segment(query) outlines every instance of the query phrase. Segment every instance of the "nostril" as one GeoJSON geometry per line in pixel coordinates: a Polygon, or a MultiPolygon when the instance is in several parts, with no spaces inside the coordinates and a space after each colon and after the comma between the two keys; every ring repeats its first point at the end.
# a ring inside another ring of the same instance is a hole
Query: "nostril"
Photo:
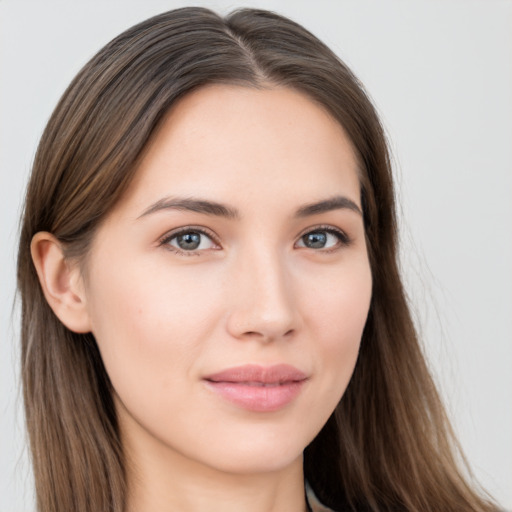
{"type": "Polygon", "coordinates": [[[257,331],[248,331],[244,333],[244,336],[248,338],[254,338],[259,340],[263,342],[270,342],[274,341],[278,339],[289,339],[295,333],[295,329],[290,329],[282,334],[276,332],[274,333],[262,331],[261,332],[257,331]]]}

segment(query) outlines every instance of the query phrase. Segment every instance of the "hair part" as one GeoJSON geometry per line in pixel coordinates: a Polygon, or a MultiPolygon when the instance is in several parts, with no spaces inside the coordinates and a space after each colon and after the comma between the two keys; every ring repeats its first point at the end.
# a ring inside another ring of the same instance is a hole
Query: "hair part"
{"type": "Polygon", "coordinates": [[[391,167],[384,133],[376,112],[358,80],[333,52],[301,26],[272,12],[250,9],[237,10],[224,18],[204,8],[181,8],[154,17],[129,29],[110,42],[81,70],[65,92],[50,119],[39,144],[26,197],[18,259],[18,285],[22,300],[22,372],[25,410],[33,462],[39,512],[89,512],[93,510],[124,512],[126,493],[126,466],[113,402],[111,385],[93,335],[72,333],[55,316],[44,298],[30,255],[30,241],[37,231],[50,231],[62,243],[67,257],[83,261],[99,226],[131,184],[144,149],[169,109],[183,96],[208,84],[236,84],[252,87],[280,86],[301,91],[328,111],[344,129],[360,160],[361,195],[373,282],[373,296],[354,374],[343,398],[326,425],[305,452],[304,474],[323,503],[336,510],[489,511],[495,508],[473,491],[458,468],[458,449],[416,336],[397,266],[397,232],[391,167]]]}

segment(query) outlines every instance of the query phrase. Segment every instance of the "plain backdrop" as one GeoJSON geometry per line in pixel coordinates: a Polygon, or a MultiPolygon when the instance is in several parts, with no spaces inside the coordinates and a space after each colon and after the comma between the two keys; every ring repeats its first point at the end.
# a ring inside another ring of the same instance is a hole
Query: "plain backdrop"
{"type": "MultiPolygon", "coordinates": [[[[330,45],[354,70],[368,89],[382,117],[393,149],[401,221],[403,272],[425,350],[457,432],[477,479],[508,509],[512,507],[512,2],[499,0],[417,0],[255,1],[195,1],[223,13],[242,5],[269,8],[297,20],[330,45]]],[[[18,219],[25,186],[39,136],[61,93],[78,70],[100,47],[124,29],[156,13],[191,3],[167,0],[79,1],[0,0],[0,348],[0,512],[34,511],[32,483],[26,447],[18,374],[18,309],[13,310],[18,219]]]]}

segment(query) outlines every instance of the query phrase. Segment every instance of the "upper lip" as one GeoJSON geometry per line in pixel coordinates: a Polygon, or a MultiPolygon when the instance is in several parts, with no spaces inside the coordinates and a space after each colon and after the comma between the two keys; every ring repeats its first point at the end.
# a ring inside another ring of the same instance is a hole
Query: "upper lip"
{"type": "Polygon", "coordinates": [[[265,366],[253,364],[248,364],[240,366],[229,368],[207,376],[203,379],[213,382],[228,382],[235,383],[254,382],[266,384],[271,384],[302,381],[308,378],[305,373],[293,366],[288,364],[277,364],[269,366],[265,366]]]}

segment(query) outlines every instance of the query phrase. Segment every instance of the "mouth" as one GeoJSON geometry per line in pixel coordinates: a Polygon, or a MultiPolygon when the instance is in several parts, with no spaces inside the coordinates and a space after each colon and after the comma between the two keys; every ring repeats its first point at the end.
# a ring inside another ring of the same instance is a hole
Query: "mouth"
{"type": "Polygon", "coordinates": [[[299,394],[308,377],[305,373],[290,365],[281,364],[269,366],[247,365],[227,369],[204,378],[207,387],[235,406],[254,412],[272,412],[282,409],[292,402],[299,394]]]}

